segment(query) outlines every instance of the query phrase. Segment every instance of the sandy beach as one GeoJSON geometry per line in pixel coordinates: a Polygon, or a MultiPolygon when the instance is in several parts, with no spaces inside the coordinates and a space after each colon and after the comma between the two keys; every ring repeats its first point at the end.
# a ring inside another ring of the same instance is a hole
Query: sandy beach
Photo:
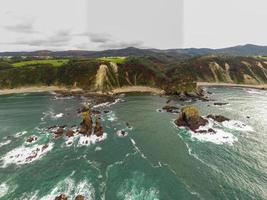
{"type": "Polygon", "coordinates": [[[114,94],[126,93],[137,92],[144,92],[151,93],[155,94],[162,95],[166,92],[165,91],[158,88],[149,87],[145,86],[127,86],[129,87],[124,87],[113,89],[112,92],[114,94]]]}
{"type": "Polygon", "coordinates": [[[267,84],[256,85],[242,84],[226,83],[219,83],[203,82],[198,82],[197,85],[200,86],[205,86],[210,87],[214,86],[229,87],[240,87],[247,88],[262,89],[267,89],[267,84]]]}
{"type": "MultiPolygon", "coordinates": [[[[51,92],[59,90],[70,90],[65,87],[53,86],[35,86],[33,87],[25,87],[10,89],[6,89],[0,90],[0,95],[9,94],[23,93],[27,93],[44,92],[51,92]]],[[[82,90],[78,88],[77,89],[73,89],[70,91],[78,91],[82,90]]]]}

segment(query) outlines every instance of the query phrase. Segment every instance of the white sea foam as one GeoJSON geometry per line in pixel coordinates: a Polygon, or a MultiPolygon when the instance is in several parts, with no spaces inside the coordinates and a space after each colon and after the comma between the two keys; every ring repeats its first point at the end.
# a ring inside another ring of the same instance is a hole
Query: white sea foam
{"type": "Polygon", "coordinates": [[[22,131],[15,134],[16,139],[17,138],[22,136],[28,133],[26,132],[28,131],[22,131]]]}
{"type": "Polygon", "coordinates": [[[121,99],[117,98],[119,99],[117,99],[113,102],[112,103],[108,102],[103,103],[93,106],[93,108],[105,107],[109,107],[121,101],[121,99]]]}
{"type": "Polygon", "coordinates": [[[119,130],[116,132],[119,137],[126,137],[128,134],[129,133],[123,130],[119,130]]]}
{"type": "Polygon", "coordinates": [[[262,91],[255,89],[245,89],[246,92],[252,94],[262,94],[262,91]]]}
{"type": "Polygon", "coordinates": [[[95,136],[97,135],[85,136],[80,136],[78,144],[80,146],[88,146],[94,144],[95,144],[104,140],[107,138],[107,133],[105,133],[100,137],[95,136]]]}
{"type": "Polygon", "coordinates": [[[103,149],[100,147],[98,145],[95,149],[95,151],[101,151],[103,149]]]}
{"type": "Polygon", "coordinates": [[[115,114],[116,113],[110,112],[108,115],[108,119],[107,117],[108,121],[114,122],[112,121],[117,121],[118,119],[115,114]]]}
{"type": "Polygon", "coordinates": [[[230,129],[239,131],[244,132],[252,132],[254,131],[253,127],[250,126],[245,124],[245,123],[239,121],[233,120],[228,121],[222,122],[222,125],[225,127],[230,129]]]}
{"type": "Polygon", "coordinates": [[[21,165],[33,162],[34,161],[40,159],[53,149],[53,143],[48,143],[47,146],[43,145],[35,145],[31,147],[27,147],[23,146],[12,150],[2,157],[0,160],[2,163],[1,167],[6,167],[12,164],[21,165]]]}
{"type": "Polygon", "coordinates": [[[87,200],[91,200],[95,199],[95,190],[92,185],[93,184],[88,183],[88,181],[87,180],[83,180],[77,183],[70,177],[69,177],[59,182],[49,194],[39,199],[42,200],[50,200],[54,199],[61,194],[65,194],[68,198],[69,199],[76,199],[74,198],[78,195],[81,195],[85,197],[86,199],[87,200]]]}
{"type": "Polygon", "coordinates": [[[146,180],[144,174],[136,172],[134,173],[133,174],[133,178],[128,179],[121,185],[117,194],[118,199],[131,200],[139,199],[154,200],[159,200],[159,192],[157,188],[152,186],[149,188],[144,187],[141,185],[146,185],[146,180]]]}
{"type": "Polygon", "coordinates": [[[0,198],[4,197],[8,192],[9,188],[7,184],[6,183],[2,183],[1,185],[0,183],[0,198]]]}
{"type": "Polygon", "coordinates": [[[235,141],[236,142],[238,141],[237,137],[236,137],[232,134],[224,131],[220,129],[214,129],[216,133],[209,133],[211,132],[205,133],[196,133],[191,131],[191,137],[194,138],[198,139],[200,141],[207,142],[211,142],[217,144],[226,144],[233,145],[235,141]]]}
{"type": "Polygon", "coordinates": [[[48,117],[49,117],[54,120],[58,119],[63,117],[64,115],[65,114],[61,113],[56,114],[51,108],[49,111],[45,112],[43,112],[43,116],[44,115],[41,119],[41,121],[43,121],[48,117]]]}
{"type": "Polygon", "coordinates": [[[53,118],[57,119],[60,118],[61,118],[65,115],[62,113],[61,113],[54,115],[53,118]]]}
{"type": "Polygon", "coordinates": [[[0,148],[7,145],[11,143],[11,140],[7,140],[5,141],[0,143],[0,148]]]}

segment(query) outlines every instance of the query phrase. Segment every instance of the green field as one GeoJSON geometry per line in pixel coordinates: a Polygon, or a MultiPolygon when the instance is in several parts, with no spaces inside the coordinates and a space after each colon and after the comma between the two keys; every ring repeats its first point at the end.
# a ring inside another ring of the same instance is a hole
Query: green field
{"type": "Polygon", "coordinates": [[[24,61],[23,61],[11,64],[15,67],[20,67],[32,65],[43,64],[50,64],[54,66],[55,67],[59,67],[63,65],[68,63],[69,60],[67,59],[46,59],[42,60],[38,60],[24,61]]]}
{"type": "Polygon", "coordinates": [[[123,64],[126,58],[127,57],[101,57],[103,58],[98,58],[98,60],[102,61],[113,62],[117,64],[123,64]]]}

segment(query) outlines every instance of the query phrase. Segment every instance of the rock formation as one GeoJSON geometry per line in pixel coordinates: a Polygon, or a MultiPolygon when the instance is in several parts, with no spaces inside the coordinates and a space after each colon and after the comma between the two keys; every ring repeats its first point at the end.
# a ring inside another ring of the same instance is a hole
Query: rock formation
{"type": "Polygon", "coordinates": [[[98,116],[96,116],[95,126],[94,129],[94,133],[97,137],[101,137],[102,136],[104,132],[103,133],[103,129],[100,122],[100,117],[98,116]]]}
{"type": "Polygon", "coordinates": [[[66,195],[62,194],[58,196],[54,199],[57,200],[67,200],[68,199],[66,195]]]}
{"type": "Polygon", "coordinates": [[[93,123],[92,118],[90,114],[90,113],[89,109],[88,111],[82,113],[82,116],[83,120],[81,124],[81,127],[79,132],[84,135],[88,135],[87,136],[91,135],[92,131],[93,123]]]}
{"type": "Polygon", "coordinates": [[[85,197],[81,195],[77,195],[79,196],[76,196],[75,200],[85,200],[85,197]]]}
{"type": "Polygon", "coordinates": [[[225,121],[229,121],[230,119],[225,117],[221,115],[208,115],[207,118],[210,118],[214,120],[215,121],[220,122],[220,123],[225,121]]]}
{"type": "Polygon", "coordinates": [[[195,131],[201,126],[205,126],[208,122],[209,121],[205,119],[200,116],[197,108],[193,106],[187,106],[183,108],[182,107],[181,113],[178,118],[175,122],[175,123],[177,126],[181,126],[188,127],[190,130],[195,131]]]}

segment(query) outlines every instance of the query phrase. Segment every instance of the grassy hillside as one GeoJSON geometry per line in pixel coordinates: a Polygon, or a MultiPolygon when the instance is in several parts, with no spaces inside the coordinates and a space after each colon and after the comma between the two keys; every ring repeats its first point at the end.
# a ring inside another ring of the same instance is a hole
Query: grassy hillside
{"type": "Polygon", "coordinates": [[[24,61],[16,62],[12,64],[15,67],[21,67],[33,65],[36,65],[49,64],[55,67],[59,67],[63,65],[68,63],[70,61],[67,59],[45,59],[41,60],[34,60],[24,61]]]}
{"type": "Polygon", "coordinates": [[[166,75],[164,69],[167,63],[155,58],[147,57],[104,57],[106,58],[88,59],[82,59],[76,58],[69,61],[65,60],[38,60],[26,61],[20,62],[22,67],[18,67],[17,63],[15,68],[13,63],[3,62],[0,66],[0,88],[13,88],[22,86],[43,85],[62,85],[71,87],[71,86],[75,85],[82,88],[95,91],[95,90],[108,91],[112,89],[124,86],[134,86],[138,85],[145,86],[157,87],[170,90],[172,89],[176,90],[181,85],[181,76],[173,77],[171,78],[166,75]]]}
{"type": "Polygon", "coordinates": [[[22,86],[43,85],[62,85],[71,87],[75,85],[82,88],[94,91],[98,90],[107,91],[124,86],[148,86],[161,88],[171,93],[175,93],[183,91],[190,91],[195,90],[197,81],[206,82],[238,83],[243,84],[263,84],[267,83],[267,60],[261,57],[237,57],[201,56],[179,61],[169,60],[153,57],[112,57],[90,58],[74,58],[69,60],[65,59],[33,60],[18,62],[14,62],[14,59],[8,60],[0,60],[0,88],[13,88],[22,86]]]}

